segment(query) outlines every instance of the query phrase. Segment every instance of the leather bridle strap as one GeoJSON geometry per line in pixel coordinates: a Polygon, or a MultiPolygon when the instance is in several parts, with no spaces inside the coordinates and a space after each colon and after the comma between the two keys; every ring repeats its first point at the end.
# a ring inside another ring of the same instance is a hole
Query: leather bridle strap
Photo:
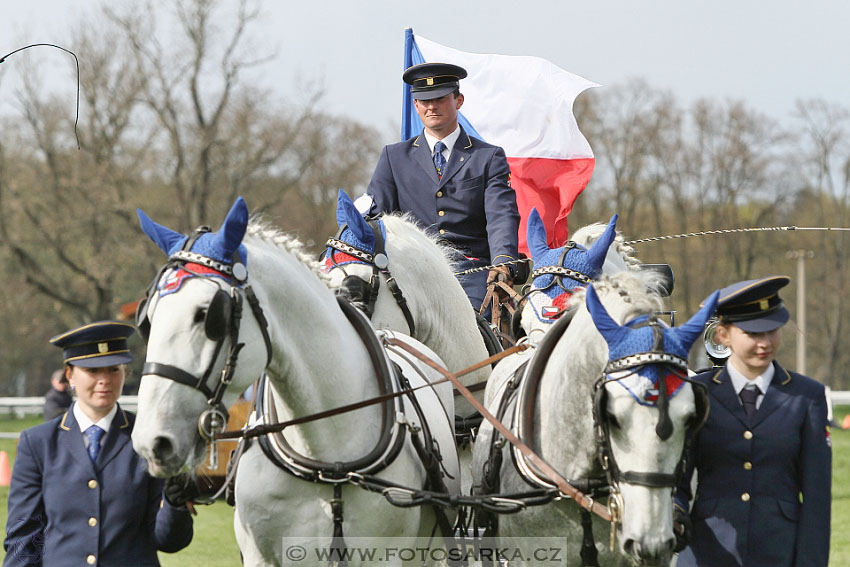
{"type": "Polygon", "coordinates": [[[614,516],[609,508],[600,504],[574,487],[530,448],[518,438],[486,409],[458,379],[438,364],[406,343],[390,338],[388,343],[403,349],[440,373],[452,382],[457,390],[466,398],[481,415],[529,460],[537,466],[557,487],[561,493],[573,499],[580,507],[596,514],[604,520],[610,522],[614,521],[614,516]]]}
{"type": "Polygon", "coordinates": [[[146,362],[143,367],[142,375],[154,375],[161,376],[201,391],[207,399],[213,398],[213,393],[203,378],[199,378],[175,366],[156,362],[146,362]]]}

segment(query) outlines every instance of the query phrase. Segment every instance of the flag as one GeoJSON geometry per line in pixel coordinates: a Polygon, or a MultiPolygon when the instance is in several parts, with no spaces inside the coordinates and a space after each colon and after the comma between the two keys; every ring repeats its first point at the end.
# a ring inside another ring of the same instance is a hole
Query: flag
{"type": "MultiPolygon", "coordinates": [[[[545,59],[537,57],[466,53],[436,43],[421,36],[415,38],[411,28],[405,31],[404,69],[423,62],[442,62],[460,65],[467,70],[469,76],[461,81],[461,91],[466,97],[458,119],[461,125],[471,136],[504,148],[511,171],[511,184],[516,192],[521,221],[519,231],[520,251],[528,253],[525,239],[527,218],[531,209],[536,207],[544,222],[550,247],[563,246],[568,238],[567,218],[575,200],[589,181],[594,168],[594,158],[590,145],[579,130],[572,109],[575,98],[586,89],[600,85],[561,69],[545,59]]],[[[402,141],[419,133],[424,128],[415,110],[408,86],[404,85],[402,116],[402,141]]]]}

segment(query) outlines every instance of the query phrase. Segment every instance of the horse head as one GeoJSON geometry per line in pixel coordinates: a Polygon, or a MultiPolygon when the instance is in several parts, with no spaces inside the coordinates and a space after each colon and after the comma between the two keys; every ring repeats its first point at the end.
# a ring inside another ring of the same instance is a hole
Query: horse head
{"type": "Polygon", "coordinates": [[[552,249],[548,246],[546,232],[543,222],[537,210],[532,208],[527,225],[527,243],[532,256],[534,268],[530,291],[526,294],[527,304],[521,312],[522,326],[528,336],[534,331],[544,331],[574,306],[573,296],[576,291],[584,288],[603,273],[609,249],[616,236],[616,226],[618,215],[613,215],[605,229],[588,247],[571,241],[564,246],[552,249]]]}
{"type": "Polygon", "coordinates": [[[259,376],[271,355],[265,320],[249,284],[247,268],[248,251],[242,242],[248,223],[248,208],[241,196],[236,201],[217,232],[202,226],[193,236],[186,236],[156,223],[141,210],[137,211],[142,229],[168,256],[168,260],[155,279],[137,313],[137,324],[147,341],[147,353],[140,384],[138,414],[132,437],[135,450],[147,460],[151,473],[158,476],[171,476],[196,466],[203,456],[205,443],[226,424],[226,408],[249,383],[259,376]]]}
{"type": "Polygon", "coordinates": [[[323,269],[330,279],[330,286],[338,294],[366,313],[377,326],[399,330],[414,335],[415,321],[406,300],[396,301],[395,297],[403,297],[403,293],[390,272],[389,256],[386,249],[387,229],[384,221],[379,218],[368,221],[363,218],[348,195],[340,188],[336,216],[339,229],[336,237],[329,239],[324,256],[323,269]]]}
{"type": "Polygon", "coordinates": [[[702,424],[707,414],[707,395],[702,386],[690,382],[687,377],[687,356],[692,343],[702,334],[705,323],[716,309],[717,293],[713,294],[690,320],[680,327],[671,328],[652,315],[641,315],[621,325],[608,313],[592,284],[586,292],[586,306],[596,327],[609,346],[608,364],[594,391],[594,421],[601,440],[600,459],[605,461],[608,479],[622,514],[620,529],[620,550],[640,564],[668,560],[673,546],[671,489],[676,486],[688,430],[695,432],[702,424]]]}

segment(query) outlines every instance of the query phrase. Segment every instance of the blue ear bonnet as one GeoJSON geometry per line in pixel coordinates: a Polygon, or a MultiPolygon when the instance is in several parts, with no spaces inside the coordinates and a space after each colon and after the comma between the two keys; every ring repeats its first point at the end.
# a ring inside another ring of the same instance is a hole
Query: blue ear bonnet
{"type": "MultiPolygon", "coordinates": [[[[634,354],[652,351],[655,342],[655,336],[652,326],[644,326],[637,328],[631,328],[635,325],[647,321],[650,316],[644,315],[627,322],[625,326],[628,330],[615,345],[609,345],[609,362],[634,354]]],[[[691,344],[684,344],[679,336],[672,329],[662,322],[662,347],[664,352],[675,355],[687,360],[691,344]]]]}
{"type": "MultiPolygon", "coordinates": [[[[218,231],[203,233],[194,241],[190,251],[231,266],[233,262],[233,252],[238,249],[239,255],[243,264],[247,267],[247,250],[242,241],[247,227],[249,214],[247,206],[243,198],[239,196],[218,231]]],[[[137,208],[137,213],[142,229],[169,257],[183,248],[189,237],[158,224],[152,220],[141,210],[137,208]]]]}
{"type": "MultiPolygon", "coordinates": [[[[222,244],[221,240],[217,238],[217,233],[207,233],[200,236],[192,246],[190,251],[197,253],[229,265],[231,265],[233,260],[233,251],[225,248],[222,244]]],[[[239,244],[238,248],[239,254],[243,264],[247,267],[247,250],[243,244],[239,244]]]]}
{"type": "MultiPolygon", "coordinates": [[[[341,230],[336,238],[341,241],[368,254],[375,254],[375,236],[372,228],[356,208],[353,202],[341,188],[338,193],[338,205],[336,213],[337,223],[341,230]]],[[[363,261],[328,246],[325,257],[334,259],[333,265],[342,265],[350,263],[363,263],[363,261]]],[[[377,223],[384,242],[386,242],[386,229],[382,220],[378,219],[377,223]]]]}
{"type": "MultiPolygon", "coordinates": [[[[608,250],[616,236],[616,224],[619,216],[614,213],[601,236],[588,248],[573,242],[555,249],[550,249],[547,243],[545,227],[537,209],[532,208],[527,223],[527,240],[534,264],[535,269],[552,266],[560,266],[581,273],[595,280],[601,274],[608,250]]],[[[533,279],[534,289],[541,291],[553,299],[577,287],[585,288],[587,284],[565,275],[543,274],[533,279]],[[560,276],[563,288],[553,285],[560,276]]]]}
{"type": "MultiPolygon", "coordinates": [[[[347,226],[337,238],[342,241],[369,254],[375,254],[375,241],[372,237],[368,242],[362,239],[348,226],[347,226]]],[[[359,259],[339,251],[329,246],[326,251],[326,257],[333,256],[336,266],[352,263],[364,263],[359,259]]],[[[382,220],[378,219],[377,223],[384,241],[386,242],[386,229],[382,220]]],[[[372,234],[370,227],[369,234],[372,234]]]]}
{"type": "MultiPolygon", "coordinates": [[[[533,258],[535,268],[547,266],[562,266],[590,276],[597,279],[601,272],[601,266],[596,266],[591,263],[587,248],[572,242],[573,248],[567,251],[562,264],[559,260],[566,246],[551,250],[533,258]]],[[[558,286],[553,284],[556,276],[552,274],[545,274],[533,279],[534,288],[540,290],[553,299],[565,291],[558,286]]],[[[561,280],[568,291],[576,287],[586,287],[586,284],[566,276],[561,276],[561,280]]]]}

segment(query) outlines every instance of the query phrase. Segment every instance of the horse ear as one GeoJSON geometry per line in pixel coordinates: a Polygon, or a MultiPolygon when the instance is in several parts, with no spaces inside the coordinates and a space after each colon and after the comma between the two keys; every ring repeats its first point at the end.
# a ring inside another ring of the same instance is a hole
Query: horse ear
{"type": "Polygon", "coordinates": [[[602,270],[608,250],[616,237],[616,225],[618,218],[618,214],[614,214],[611,218],[605,230],[595,242],[591,246],[588,251],[588,261],[593,268],[597,273],[591,275],[596,276],[602,270]]]}
{"type": "Polygon", "coordinates": [[[350,198],[341,187],[338,191],[338,200],[336,214],[337,223],[340,228],[348,222],[346,204],[353,204],[350,198]]]}
{"type": "Polygon", "coordinates": [[[594,288],[593,283],[587,287],[585,299],[586,306],[597,329],[609,345],[617,344],[623,341],[629,330],[628,327],[621,326],[610,316],[605,308],[602,304],[594,288]]]}
{"type": "Polygon", "coordinates": [[[187,238],[186,236],[161,225],[155,222],[146,215],[141,209],[137,209],[137,215],[139,219],[141,228],[158,247],[168,255],[177,250],[181,247],[187,238]]]}
{"type": "Polygon", "coordinates": [[[340,188],[338,196],[337,218],[338,226],[347,225],[352,231],[358,240],[368,247],[374,247],[375,240],[373,231],[357,209],[353,202],[344,191],[340,188]]]}
{"type": "Polygon", "coordinates": [[[716,309],[720,291],[716,291],[703,303],[703,307],[689,319],[689,321],[682,325],[669,330],[688,349],[704,330],[705,323],[714,313],[716,309]]]}
{"type": "Polygon", "coordinates": [[[550,251],[547,241],[546,229],[536,207],[531,209],[527,222],[527,244],[533,259],[537,259],[542,255],[550,251]]]}
{"type": "Polygon", "coordinates": [[[224,252],[225,256],[229,256],[238,248],[242,241],[246,232],[249,217],[249,213],[247,205],[244,199],[240,195],[237,199],[225,218],[219,230],[215,235],[215,239],[216,247],[224,252]]]}

